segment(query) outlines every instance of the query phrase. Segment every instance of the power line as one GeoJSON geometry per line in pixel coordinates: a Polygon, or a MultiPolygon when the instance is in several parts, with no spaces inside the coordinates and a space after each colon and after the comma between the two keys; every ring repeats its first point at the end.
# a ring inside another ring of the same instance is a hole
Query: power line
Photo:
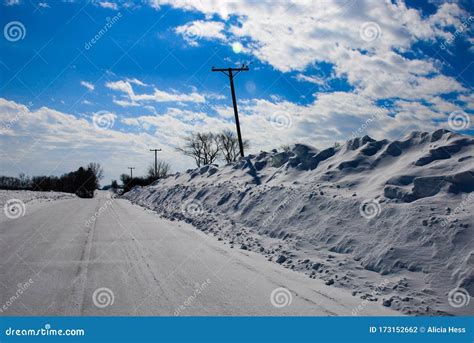
{"type": "Polygon", "coordinates": [[[229,77],[232,97],[233,106],[235,118],[237,132],[241,157],[244,158],[244,150],[239,121],[237,105],[233,78],[243,71],[249,71],[249,67],[244,64],[241,68],[218,68],[212,67],[212,72],[221,72],[229,77]]]}

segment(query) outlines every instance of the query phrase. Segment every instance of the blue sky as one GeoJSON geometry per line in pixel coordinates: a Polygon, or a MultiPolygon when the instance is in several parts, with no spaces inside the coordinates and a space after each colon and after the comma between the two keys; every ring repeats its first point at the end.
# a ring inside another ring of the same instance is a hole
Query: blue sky
{"type": "Polygon", "coordinates": [[[2,156],[1,174],[60,174],[90,161],[102,162],[106,172],[104,183],[124,172],[129,165],[136,165],[138,174],[143,174],[154,158],[148,148],[162,147],[161,157],[172,164],[174,171],[192,167],[192,161],[178,154],[175,149],[189,132],[214,131],[234,127],[228,82],[224,75],[210,72],[212,66],[226,67],[250,63],[250,70],[235,79],[244,136],[252,141],[250,153],[298,142],[322,147],[360,135],[396,139],[413,130],[453,129],[472,135],[474,64],[473,9],[469,1],[443,2],[297,1],[154,1],[26,1],[6,0],[0,7],[0,23],[4,29],[0,42],[0,118],[2,126],[0,145],[2,156]]]}

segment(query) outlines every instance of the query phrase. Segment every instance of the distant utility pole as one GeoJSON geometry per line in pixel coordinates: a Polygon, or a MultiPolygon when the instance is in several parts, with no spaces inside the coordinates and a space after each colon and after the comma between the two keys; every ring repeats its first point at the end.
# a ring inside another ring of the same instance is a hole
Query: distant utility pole
{"type": "Polygon", "coordinates": [[[130,178],[133,179],[133,169],[135,169],[135,167],[128,167],[129,170],[130,168],[130,178]]]}
{"type": "Polygon", "coordinates": [[[157,175],[157,152],[162,150],[160,149],[150,149],[150,151],[154,151],[155,153],[155,163],[154,167],[155,173],[155,178],[157,175]]]}
{"type": "Polygon", "coordinates": [[[237,103],[235,94],[234,81],[234,77],[238,75],[240,72],[249,70],[248,66],[244,65],[240,68],[218,68],[212,67],[212,72],[221,72],[229,77],[232,97],[233,106],[238,138],[241,158],[245,157],[244,156],[244,151],[238,114],[237,103]]]}

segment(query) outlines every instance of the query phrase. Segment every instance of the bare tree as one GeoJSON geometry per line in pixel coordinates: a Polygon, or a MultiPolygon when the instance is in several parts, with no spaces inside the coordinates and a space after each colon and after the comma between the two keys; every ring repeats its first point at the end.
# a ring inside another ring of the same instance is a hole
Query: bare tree
{"type": "Polygon", "coordinates": [[[102,166],[98,163],[94,162],[92,162],[87,165],[87,169],[90,169],[93,173],[96,176],[97,180],[101,180],[103,177],[103,170],[102,166]]]}
{"type": "MultiPolygon", "coordinates": [[[[223,159],[228,163],[230,163],[238,161],[240,157],[240,151],[238,139],[236,135],[233,131],[229,130],[225,130],[220,133],[217,136],[218,143],[220,148],[223,159]]],[[[245,150],[249,147],[249,141],[244,139],[243,144],[245,150]]]]}
{"type": "Polygon", "coordinates": [[[282,152],[287,152],[291,151],[292,147],[288,144],[284,144],[280,146],[280,149],[284,151],[282,152]]]}
{"type": "Polygon", "coordinates": [[[167,176],[170,170],[171,166],[166,162],[158,159],[156,169],[156,174],[155,172],[155,168],[154,164],[150,165],[147,172],[148,177],[155,179],[163,178],[167,176]]]}
{"type": "Polygon", "coordinates": [[[194,159],[197,166],[199,167],[204,165],[211,164],[216,160],[219,154],[220,150],[219,141],[216,135],[210,132],[208,133],[191,133],[185,140],[183,147],[177,148],[177,151],[181,152],[186,155],[190,156],[194,159]]]}

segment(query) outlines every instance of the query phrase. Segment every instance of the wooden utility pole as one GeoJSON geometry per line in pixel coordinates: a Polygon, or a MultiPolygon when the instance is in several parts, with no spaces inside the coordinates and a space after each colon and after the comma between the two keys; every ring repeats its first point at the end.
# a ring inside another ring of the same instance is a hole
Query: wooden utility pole
{"type": "Polygon", "coordinates": [[[130,178],[133,179],[133,169],[135,169],[135,167],[128,167],[129,170],[130,168],[130,178]]]}
{"type": "Polygon", "coordinates": [[[160,149],[150,149],[150,151],[154,151],[155,153],[155,162],[154,166],[155,174],[155,178],[157,175],[157,152],[162,150],[160,149]]]}
{"type": "Polygon", "coordinates": [[[237,104],[234,85],[234,77],[238,75],[240,72],[249,70],[248,66],[244,65],[240,68],[218,68],[212,67],[212,72],[221,72],[228,76],[230,81],[231,92],[234,112],[237,132],[241,157],[244,158],[244,150],[239,121],[238,113],[237,104]]]}

